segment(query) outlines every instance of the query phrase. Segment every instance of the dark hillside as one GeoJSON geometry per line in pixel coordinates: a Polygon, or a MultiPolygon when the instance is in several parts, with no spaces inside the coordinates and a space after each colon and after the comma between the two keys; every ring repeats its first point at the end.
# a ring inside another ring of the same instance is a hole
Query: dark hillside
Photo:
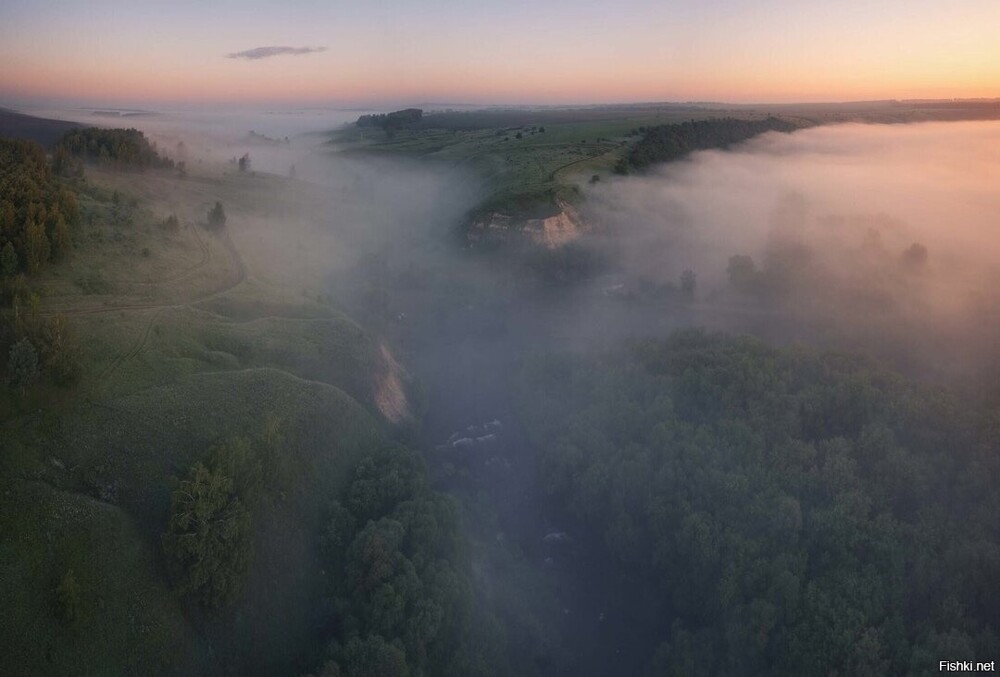
{"type": "Polygon", "coordinates": [[[7,109],[0,108],[0,136],[34,141],[47,149],[52,149],[63,135],[69,131],[81,127],[77,123],[66,121],[41,118],[23,114],[7,109]]]}

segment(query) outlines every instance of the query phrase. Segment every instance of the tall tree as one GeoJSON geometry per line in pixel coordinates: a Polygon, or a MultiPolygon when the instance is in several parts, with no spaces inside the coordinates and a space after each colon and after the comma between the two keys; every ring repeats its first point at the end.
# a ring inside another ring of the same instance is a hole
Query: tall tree
{"type": "Polygon", "coordinates": [[[0,274],[5,277],[13,276],[16,273],[19,263],[17,254],[12,243],[8,241],[0,251],[0,274]]]}
{"type": "Polygon", "coordinates": [[[28,223],[24,233],[26,237],[25,244],[26,262],[30,272],[35,272],[41,268],[49,259],[51,254],[51,246],[43,224],[33,220],[28,223]]]}
{"type": "Polygon", "coordinates": [[[221,607],[233,602],[241,590],[250,555],[251,515],[237,495],[233,479],[220,468],[210,468],[201,463],[195,463],[187,477],[172,494],[171,513],[167,531],[162,537],[162,543],[173,571],[177,589],[209,607],[221,607]]]}
{"type": "Polygon", "coordinates": [[[215,228],[221,228],[226,225],[227,217],[225,211],[221,202],[217,201],[208,214],[208,224],[215,228]]]}
{"type": "Polygon", "coordinates": [[[52,232],[53,258],[59,260],[66,258],[72,248],[71,232],[68,223],[61,213],[57,212],[54,220],[51,232],[52,232]]]}

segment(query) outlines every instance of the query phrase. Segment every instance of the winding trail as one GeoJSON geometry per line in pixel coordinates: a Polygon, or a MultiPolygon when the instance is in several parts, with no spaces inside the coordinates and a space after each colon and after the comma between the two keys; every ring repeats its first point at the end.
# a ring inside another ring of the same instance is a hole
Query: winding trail
{"type": "MultiPolygon", "coordinates": [[[[161,303],[138,303],[118,305],[107,305],[66,309],[49,309],[41,313],[41,317],[51,317],[57,315],[62,315],[68,317],[126,311],[174,308],[184,307],[205,301],[214,298],[231,290],[246,280],[246,265],[227,233],[221,240],[236,265],[237,273],[233,279],[229,280],[224,284],[200,296],[177,302],[161,303]]],[[[129,284],[162,284],[162,281],[158,283],[126,283],[129,284]]],[[[175,278],[171,281],[176,281],[183,278],[175,278]]],[[[209,253],[208,260],[212,258],[209,253]]],[[[207,250],[209,245],[204,245],[207,250]]]]}
{"type": "MultiPolygon", "coordinates": [[[[146,303],[105,306],[64,310],[49,310],[41,314],[45,317],[59,315],[74,317],[112,313],[154,311],[133,344],[117,356],[98,373],[94,386],[99,387],[107,382],[108,378],[125,363],[139,355],[146,346],[157,319],[167,310],[189,307],[220,296],[229,292],[244,282],[247,276],[247,269],[243,259],[228,233],[224,232],[219,238],[235,266],[235,275],[220,285],[202,294],[180,301],[160,303],[146,303]]],[[[132,284],[162,284],[168,282],[174,282],[184,279],[211,262],[211,247],[202,238],[198,231],[198,226],[192,226],[195,237],[203,253],[202,262],[158,283],[128,283],[132,284]]]]}
{"type": "Polygon", "coordinates": [[[148,340],[157,319],[167,308],[160,308],[155,311],[147,324],[138,341],[134,343],[132,347],[119,355],[108,364],[97,376],[97,382],[102,383],[125,362],[137,356],[145,346],[148,340]]]}

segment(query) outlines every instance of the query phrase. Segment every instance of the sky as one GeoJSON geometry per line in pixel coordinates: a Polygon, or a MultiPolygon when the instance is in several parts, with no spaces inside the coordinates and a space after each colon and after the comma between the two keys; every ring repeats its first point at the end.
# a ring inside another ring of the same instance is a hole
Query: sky
{"type": "Polygon", "coordinates": [[[463,0],[231,1],[0,0],[0,105],[22,102],[144,106],[191,103],[371,106],[416,103],[519,104],[570,104],[664,101],[792,102],[922,98],[1000,97],[1000,0],[609,0],[508,0],[488,3],[463,0]]]}

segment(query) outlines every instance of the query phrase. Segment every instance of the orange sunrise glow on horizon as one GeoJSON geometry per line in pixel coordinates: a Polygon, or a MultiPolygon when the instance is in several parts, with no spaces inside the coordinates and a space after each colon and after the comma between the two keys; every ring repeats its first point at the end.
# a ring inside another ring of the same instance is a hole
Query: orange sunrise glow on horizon
{"type": "Polygon", "coordinates": [[[1000,46],[994,30],[1000,23],[1000,4],[992,2],[777,3],[721,2],[526,3],[471,7],[457,2],[394,3],[376,6],[312,2],[283,4],[221,2],[198,8],[187,3],[151,6],[144,3],[82,2],[53,7],[18,1],[5,4],[0,30],[0,101],[112,101],[135,104],[182,102],[229,103],[369,103],[415,101],[532,104],[680,101],[779,102],[922,98],[990,98],[1000,96],[1000,46]],[[288,51],[240,54],[278,46],[288,51]]]}

